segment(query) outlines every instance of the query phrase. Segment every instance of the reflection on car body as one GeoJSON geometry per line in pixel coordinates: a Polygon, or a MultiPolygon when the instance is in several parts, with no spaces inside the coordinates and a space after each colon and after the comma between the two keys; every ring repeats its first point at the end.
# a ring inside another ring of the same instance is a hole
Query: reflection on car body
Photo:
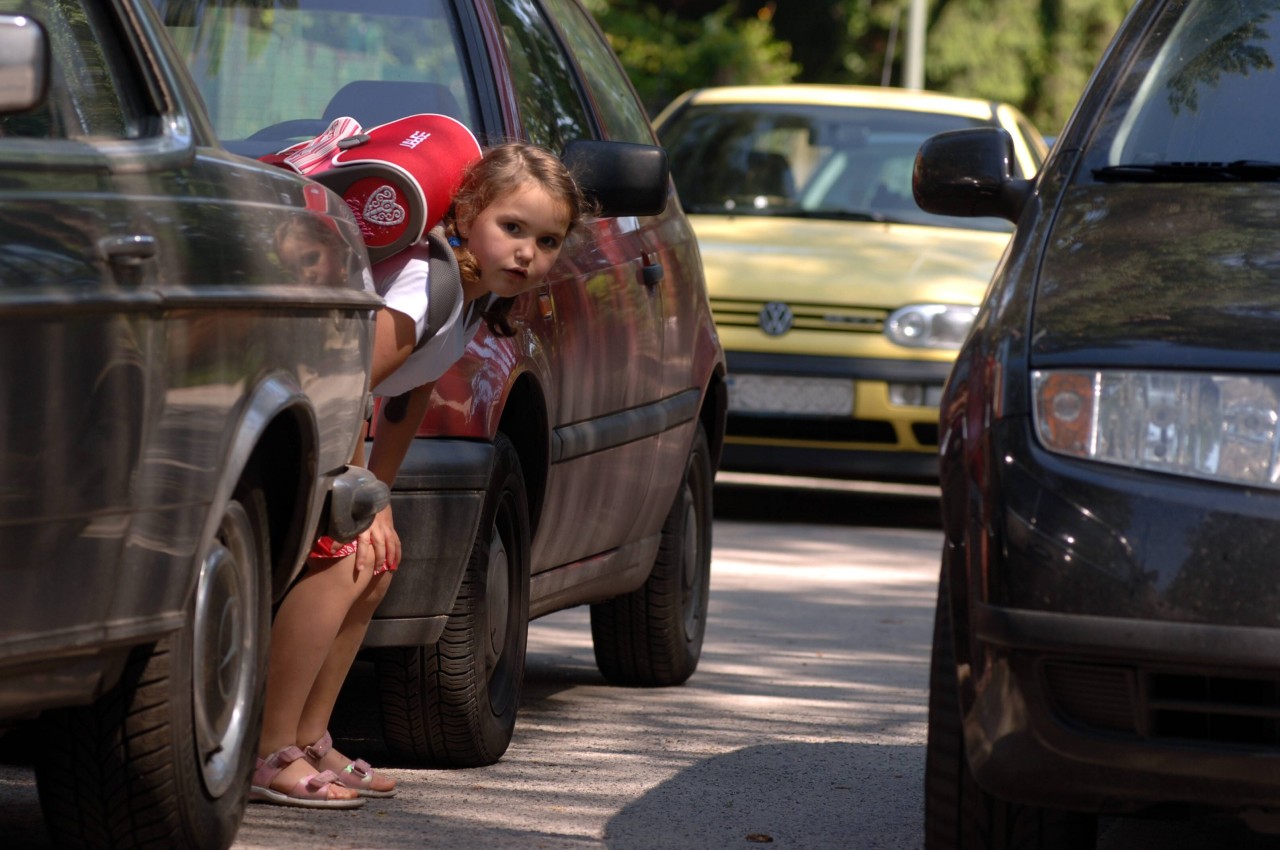
{"type": "Polygon", "coordinates": [[[930,847],[970,847],[975,834],[990,834],[989,846],[1013,846],[1019,824],[1049,824],[1029,847],[1094,847],[1097,814],[1226,812],[1274,830],[1280,775],[1271,767],[1280,749],[1280,674],[1274,553],[1280,542],[1280,403],[1276,279],[1278,193],[1272,104],[1280,94],[1275,74],[1280,18],[1275,2],[1157,1],[1135,4],[1033,184],[1008,173],[1009,140],[995,130],[939,134],[921,146],[914,187],[920,205],[938,212],[1001,213],[1018,226],[945,391],[941,407],[943,552],[931,677],[926,816],[930,847]]]}
{"type": "Polygon", "coordinates": [[[1018,174],[1034,175],[1045,153],[1041,136],[1009,105],[907,90],[798,85],[699,89],[682,95],[657,118],[656,127],[670,154],[680,196],[698,234],[717,323],[728,355],[730,411],[723,467],[732,470],[936,482],[936,407],[946,375],[1012,227],[999,218],[969,219],[933,215],[919,209],[911,196],[911,169],[919,144],[934,133],[964,127],[999,126],[1013,134],[1018,174]]]}

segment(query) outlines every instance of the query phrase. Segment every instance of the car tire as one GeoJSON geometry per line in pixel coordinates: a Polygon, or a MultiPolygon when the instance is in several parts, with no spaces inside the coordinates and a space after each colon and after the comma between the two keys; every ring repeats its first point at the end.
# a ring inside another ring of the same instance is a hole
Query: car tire
{"type": "Polygon", "coordinates": [[[948,572],[944,564],[939,583],[931,659],[925,775],[925,850],[1091,850],[1097,843],[1097,818],[1093,815],[1011,803],[987,793],[977,783],[969,768],[961,722],[952,627],[948,572]]]}
{"type": "Polygon", "coordinates": [[[662,528],[660,545],[651,574],[644,585],[632,593],[590,606],[590,616],[594,651],[598,669],[610,683],[631,686],[672,686],[684,683],[697,668],[705,633],[711,566],[713,468],[705,430],[699,422],[686,463],[683,480],[662,528]]]}
{"type": "Polygon", "coordinates": [[[46,828],[57,845],[87,848],[191,848],[223,850],[231,845],[242,820],[261,727],[266,656],[270,634],[270,553],[266,504],[261,488],[243,485],[226,506],[213,543],[204,559],[183,627],[157,643],[132,652],[119,682],[90,706],[49,711],[41,718],[41,746],[36,758],[37,785],[46,828]]]}
{"type": "Polygon", "coordinates": [[[456,768],[485,766],[497,762],[506,751],[513,735],[524,676],[529,614],[530,550],[530,525],[524,477],[517,452],[508,438],[500,432],[495,442],[495,455],[479,530],[454,604],[441,638],[432,646],[381,650],[374,655],[380,688],[385,742],[398,758],[430,766],[456,768]]]}

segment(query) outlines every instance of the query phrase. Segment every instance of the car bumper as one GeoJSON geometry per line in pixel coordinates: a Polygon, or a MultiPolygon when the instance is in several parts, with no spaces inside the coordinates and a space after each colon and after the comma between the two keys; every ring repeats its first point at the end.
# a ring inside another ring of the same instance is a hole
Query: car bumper
{"type": "Polygon", "coordinates": [[[1276,807],[1280,797],[1280,630],[1057,614],[980,605],[973,611],[974,632],[986,655],[985,683],[967,716],[966,743],[975,776],[984,787],[1001,798],[1049,806],[1104,812],[1136,811],[1151,805],[1174,803],[1232,810],[1276,807]]]}
{"type": "Polygon", "coordinates": [[[937,406],[896,404],[891,401],[890,384],[903,384],[931,394],[939,393],[951,369],[951,363],[900,360],[729,352],[730,406],[721,468],[732,471],[928,482],[937,482],[938,416],[937,406]],[[826,415],[794,409],[789,402],[780,400],[777,409],[745,410],[734,401],[733,377],[750,375],[832,379],[850,382],[854,394],[852,415],[826,415]]]}
{"type": "Polygon", "coordinates": [[[373,617],[363,644],[364,648],[431,645],[440,637],[450,613],[476,538],[494,457],[493,445],[484,442],[431,438],[416,439],[410,447],[391,493],[392,512],[403,548],[402,558],[386,595],[373,617]]]}
{"type": "Polygon", "coordinates": [[[966,743],[978,782],[998,796],[1038,804],[1101,811],[1128,811],[1163,802],[1231,809],[1276,806],[1280,798],[1280,589],[1275,579],[1275,551],[1280,542],[1280,493],[1148,473],[1048,454],[1036,445],[1025,419],[1014,418],[987,429],[986,482],[965,489],[983,495],[987,521],[967,584],[970,644],[957,646],[966,706],[966,743]]]}

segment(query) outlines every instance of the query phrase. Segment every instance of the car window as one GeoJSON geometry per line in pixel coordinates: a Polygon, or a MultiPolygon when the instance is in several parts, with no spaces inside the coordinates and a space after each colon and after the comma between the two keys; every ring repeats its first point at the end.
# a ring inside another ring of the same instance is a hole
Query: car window
{"type": "Polygon", "coordinates": [[[692,105],[660,129],[683,205],[691,212],[904,222],[1009,232],[1013,226],[1000,219],[953,218],[925,213],[915,204],[910,183],[915,156],[922,142],[937,132],[985,125],[977,118],[899,110],[813,105],[751,104],[692,105]]]}
{"type": "Polygon", "coordinates": [[[496,5],[513,71],[513,82],[516,88],[522,119],[530,141],[558,153],[562,152],[568,142],[579,139],[590,139],[595,135],[568,59],[548,21],[533,0],[497,0],[496,5]]]}
{"type": "Polygon", "coordinates": [[[433,112],[451,115],[475,130],[477,109],[465,63],[460,28],[446,0],[297,0],[263,9],[260,3],[241,0],[153,0],[205,99],[217,135],[231,151],[257,157],[319,134],[334,117],[350,116],[369,128],[412,113],[433,112]]]}
{"type": "Polygon", "coordinates": [[[614,140],[653,145],[655,140],[645,112],[638,102],[628,79],[616,61],[607,43],[602,40],[597,29],[579,5],[569,0],[546,0],[548,8],[552,11],[584,73],[584,81],[594,99],[609,137],[614,140]]]}
{"type": "Polygon", "coordinates": [[[137,139],[148,132],[159,133],[158,125],[146,121],[142,106],[142,89],[136,70],[116,54],[108,55],[102,48],[115,37],[101,37],[99,31],[116,25],[109,19],[110,12],[87,0],[33,4],[24,0],[0,0],[0,13],[29,15],[42,23],[48,33],[52,58],[50,96],[45,104],[29,112],[0,118],[0,140],[17,138],[68,139],[137,139]]]}
{"type": "Polygon", "coordinates": [[[1129,69],[1091,147],[1090,167],[1168,163],[1230,163],[1242,160],[1279,161],[1275,140],[1280,134],[1280,113],[1269,107],[1280,99],[1280,78],[1274,71],[1280,60],[1280,4],[1273,0],[1242,0],[1230,3],[1210,3],[1197,0],[1170,3],[1162,19],[1150,29],[1146,45],[1129,69]]]}

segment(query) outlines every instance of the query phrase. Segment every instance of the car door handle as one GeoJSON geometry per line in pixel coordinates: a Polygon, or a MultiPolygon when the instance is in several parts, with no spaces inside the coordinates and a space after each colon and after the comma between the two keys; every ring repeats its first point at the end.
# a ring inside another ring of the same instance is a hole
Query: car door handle
{"type": "Polygon", "coordinates": [[[114,265],[131,267],[139,265],[145,261],[154,258],[157,252],[157,246],[155,236],[136,234],[134,235],[110,236],[100,239],[97,244],[99,258],[114,265]]]}

